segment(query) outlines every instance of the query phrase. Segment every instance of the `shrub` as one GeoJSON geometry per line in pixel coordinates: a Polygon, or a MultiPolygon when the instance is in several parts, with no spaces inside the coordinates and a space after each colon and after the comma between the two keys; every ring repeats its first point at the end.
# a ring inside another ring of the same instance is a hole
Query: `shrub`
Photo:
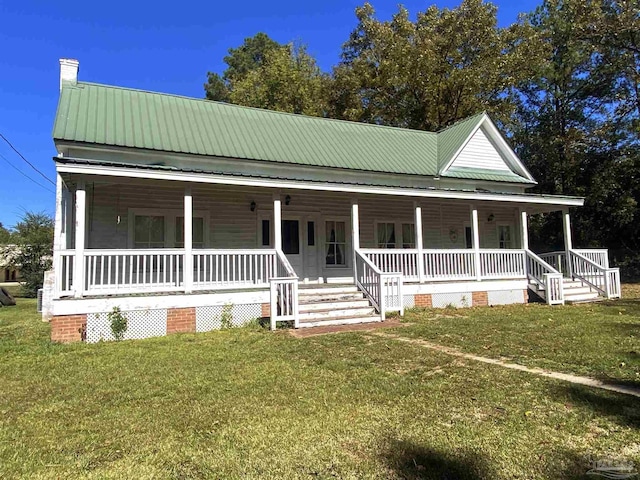
{"type": "Polygon", "coordinates": [[[108,315],[109,320],[112,333],[116,341],[121,341],[123,338],[128,326],[127,317],[121,312],[120,308],[116,306],[108,315]]]}

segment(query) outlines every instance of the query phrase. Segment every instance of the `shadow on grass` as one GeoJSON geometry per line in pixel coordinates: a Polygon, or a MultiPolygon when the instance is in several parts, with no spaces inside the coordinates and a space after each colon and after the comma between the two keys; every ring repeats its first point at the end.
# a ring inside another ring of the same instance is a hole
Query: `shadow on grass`
{"type": "Polygon", "coordinates": [[[474,480],[496,478],[492,475],[485,457],[476,452],[466,451],[458,452],[437,450],[405,441],[390,440],[387,449],[383,451],[383,457],[389,469],[395,472],[398,477],[409,480],[426,479],[451,480],[474,480]]]}
{"type": "Polygon", "coordinates": [[[640,316],[640,298],[631,298],[627,299],[623,298],[622,299],[612,300],[608,300],[601,303],[603,306],[614,309],[620,310],[624,309],[626,314],[636,316],[640,316]]]}
{"type": "Polygon", "coordinates": [[[601,416],[605,416],[623,426],[640,429],[640,402],[638,398],[630,395],[618,394],[598,389],[574,385],[563,385],[554,388],[555,394],[558,399],[563,402],[577,405],[588,408],[594,413],[601,416]]]}

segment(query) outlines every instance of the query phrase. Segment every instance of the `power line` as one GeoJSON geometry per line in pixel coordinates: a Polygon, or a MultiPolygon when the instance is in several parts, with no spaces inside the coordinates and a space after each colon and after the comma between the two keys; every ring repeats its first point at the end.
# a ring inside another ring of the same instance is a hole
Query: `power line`
{"type": "Polygon", "coordinates": [[[35,180],[20,170],[14,165],[5,157],[1,154],[0,153],[0,158],[4,160],[5,162],[19,173],[36,184],[48,191],[52,193],[56,193],[53,190],[35,180]]]}
{"type": "Polygon", "coordinates": [[[55,182],[54,182],[50,179],[42,172],[38,169],[21,154],[2,133],[0,133],[0,137],[10,146],[12,150],[20,156],[22,160],[23,160],[29,165],[44,178],[50,183],[55,186],[55,182]]]}

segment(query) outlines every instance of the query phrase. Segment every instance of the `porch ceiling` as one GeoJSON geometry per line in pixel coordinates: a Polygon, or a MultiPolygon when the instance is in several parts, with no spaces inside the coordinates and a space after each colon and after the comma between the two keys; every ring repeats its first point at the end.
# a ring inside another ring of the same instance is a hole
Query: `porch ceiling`
{"type": "MultiPolygon", "coordinates": [[[[330,182],[310,180],[298,181],[280,177],[243,173],[232,174],[220,172],[207,172],[195,169],[181,169],[160,165],[132,165],[114,162],[54,157],[59,173],[66,174],[99,175],[108,177],[176,181],[207,184],[219,184],[277,189],[328,191],[358,194],[386,195],[407,197],[464,200],[472,202],[494,202],[525,206],[530,213],[543,213],[583,205],[584,199],[580,197],[504,192],[493,192],[486,190],[481,190],[423,187],[397,187],[378,183],[360,182],[330,182]]],[[[73,182],[72,177],[67,177],[68,181],[73,182]]]]}

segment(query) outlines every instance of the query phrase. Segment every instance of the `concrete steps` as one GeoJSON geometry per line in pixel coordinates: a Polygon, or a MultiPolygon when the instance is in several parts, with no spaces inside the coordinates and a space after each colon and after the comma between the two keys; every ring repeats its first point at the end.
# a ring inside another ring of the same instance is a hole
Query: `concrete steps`
{"type": "Polygon", "coordinates": [[[299,289],[299,327],[302,328],[363,323],[380,321],[380,317],[363,294],[353,285],[330,285],[324,286],[315,285],[311,286],[304,286],[299,289]]]}

